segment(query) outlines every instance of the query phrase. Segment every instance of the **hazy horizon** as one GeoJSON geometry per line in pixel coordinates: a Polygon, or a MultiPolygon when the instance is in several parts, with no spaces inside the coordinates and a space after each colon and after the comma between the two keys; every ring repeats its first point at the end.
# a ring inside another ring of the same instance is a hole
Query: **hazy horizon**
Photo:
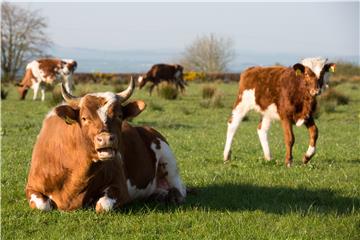
{"type": "MultiPolygon", "coordinates": [[[[97,58],[96,53],[100,53],[105,60],[111,62],[111,58],[106,59],[106,55],[113,52],[127,52],[141,51],[145,56],[147,52],[155,54],[153,58],[140,64],[147,65],[152,62],[167,61],[174,61],[189,44],[198,37],[207,34],[213,33],[218,36],[233,39],[237,57],[232,64],[253,62],[245,56],[257,55],[262,57],[252,59],[258,64],[268,64],[267,56],[272,56],[271,62],[285,62],[296,61],[300,58],[311,56],[322,56],[354,62],[359,64],[359,2],[308,2],[248,3],[242,2],[220,3],[168,3],[164,2],[156,3],[126,3],[122,2],[100,3],[52,3],[40,2],[36,3],[13,3],[32,10],[38,10],[48,21],[48,27],[47,31],[55,46],[48,52],[53,52],[60,56],[85,59],[81,56],[71,56],[71,49],[84,49],[77,53],[95,50],[93,54],[87,54],[95,57],[94,62],[97,58]],[[163,56],[161,51],[172,52],[173,56],[163,56]],[[64,52],[56,51],[64,48],[64,52]],[[63,54],[68,50],[69,54],[63,54]]],[[[114,58],[120,57],[123,61],[132,62],[131,55],[123,56],[114,54],[114,58]]]]}

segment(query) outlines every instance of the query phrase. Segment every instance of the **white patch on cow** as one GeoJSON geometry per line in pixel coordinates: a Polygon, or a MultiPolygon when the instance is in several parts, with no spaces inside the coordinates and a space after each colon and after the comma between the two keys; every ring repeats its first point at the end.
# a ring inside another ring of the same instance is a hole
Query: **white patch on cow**
{"type": "Polygon", "coordinates": [[[157,161],[157,166],[160,162],[165,164],[165,169],[167,172],[166,179],[170,187],[170,188],[174,188],[178,189],[182,196],[186,198],[186,189],[179,175],[175,157],[170,148],[168,144],[160,139],[156,139],[160,142],[160,148],[158,149],[157,145],[158,144],[154,143],[151,144],[151,148],[155,154],[157,161]]]}
{"type": "Polygon", "coordinates": [[[278,113],[277,108],[275,104],[276,103],[273,103],[269,105],[265,111],[259,111],[263,116],[267,118],[279,120],[280,118],[279,114],[278,113]]]}
{"type": "Polygon", "coordinates": [[[296,126],[299,127],[303,125],[305,121],[304,119],[298,119],[296,122],[296,126]]]}
{"type": "Polygon", "coordinates": [[[141,84],[143,80],[143,76],[139,76],[137,82],[138,80],[138,84],[141,84]]]}
{"type": "Polygon", "coordinates": [[[112,210],[115,203],[116,203],[116,199],[110,198],[106,195],[102,197],[98,200],[97,204],[99,204],[102,208],[103,210],[108,211],[112,210]]]}
{"type": "Polygon", "coordinates": [[[303,64],[305,66],[310,68],[315,74],[319,79],[320,75],[320,74],[327,61],[327,59],[320,57],[315,57],[313,58],[306,58],[302,60],[301,59],[301,64],[303,64]]]}
{"type": "Polygon", "coordinates": [[[130,179],[127,180],[127,186],[130,198],[133,199],[146,198],[153,194],[155,192],[156,188],[156,180],[155,178],[143,189],[138,189],[136,186],[131,183],[130,179]]]}
{"type": "Polygon", "coordinates": [[[263,117],[261,124],[261,128],[257,130],[261,145],[263,150],[264,156],[264,158],[268,161],[272,160],[271,159],[271,155],[268,141],[267,134],[268,131],[270,127],[271,121],[271,119],[267,117],[263,117]]]}
{"type": "MultiPolygon", "coordinates": [[[[100,107],[97,111],[99,117],[103,123],[106,123],[107,119],[107,114],[108,110],[111,105],[112,104],[117,101],[117,99],[116,94],[115,94],[111,92],[104,92],[100,93],[92,93],[87,95],[94,96],[100,98],[104,98],[106,102],[106,104],[100,107]]],[[[82,101],[80,101],[80,106],[82,105],[82,101]]]]}
{"type": "Polygon", "coordinates": [[[35,194],[31,194],[31,197],[30,202],[34,202],[36,206],[37,209],[44,211],[49,211],[53,208],[52,207],[50,203],[50,199],[48,199],[48,200],[44,202],[42,198],[38,198],[35,194]]]}
{"type": "Polygon", "coordinates": [[[176,71],[175,75],[174,75],[177,80],[181,75],[181,71],[179,70],[177,71],[176,71]]]}
{"type": "Polygon", "coordinates": [[[310,157],[314,155],[315,153],[316,148],[313,146],[311,146],[309,145],[308,149],[305,155],[307,156],[305,157],[310,157]]]}

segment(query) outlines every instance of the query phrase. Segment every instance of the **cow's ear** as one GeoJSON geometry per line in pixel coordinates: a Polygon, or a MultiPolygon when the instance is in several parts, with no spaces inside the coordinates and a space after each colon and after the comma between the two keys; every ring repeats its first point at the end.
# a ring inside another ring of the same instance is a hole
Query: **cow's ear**
{"type": "Polygon", "coordinates": [[[78,119],[79,111],[78,109],[75,109],[68,105],[62,105],[57,107],[56,107],[54,111],[55,111],[56,115],[63,119],[65,122],[65,123],[70,125],[76,123],[78,119]]]}
{"type": "Polygon", "coordinates": [[[336,64],[334,63],[329,63],[325,64],[324,68],[326,72],[335,72],[335,70],[336,64]]]}
{"type": "Polygon", "coordinates": [[[138,115],[145,109],[146,105],[143,101],[137,100],[139,101],[134,101],[129,103],[124,106],[123,107],[123,117],[124,119],[136,117],[138,115]]]}
{"type": "Polygon", "coordinates": [[[296,76],[298,76],[304,73],[305,71],[305,66],[300,63],[295,63],[297,64],[293,65],[293,68],[296,74],[296,76]]]}

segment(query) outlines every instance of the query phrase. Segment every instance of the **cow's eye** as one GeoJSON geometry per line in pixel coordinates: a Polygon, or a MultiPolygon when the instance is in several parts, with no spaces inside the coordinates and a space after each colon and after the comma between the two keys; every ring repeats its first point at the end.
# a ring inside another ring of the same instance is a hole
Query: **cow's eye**
{"type": "Polygon", "coordinates": [[[86,117],[82,117],[81,120],[85,122],[87,119],[86,117]]]}
{"type": "Polygon", "coordinates": [[[116,115],[117,119],[122,120],[123,118],[122,114],[118,114],[116,115]]]}

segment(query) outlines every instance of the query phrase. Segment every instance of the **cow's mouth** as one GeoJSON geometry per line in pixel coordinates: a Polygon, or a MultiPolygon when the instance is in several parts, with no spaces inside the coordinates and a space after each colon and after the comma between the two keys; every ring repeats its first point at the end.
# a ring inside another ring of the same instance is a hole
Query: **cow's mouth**
{"type": "Polygon", "coordinates": [[[100,148],[96,150],[99,158],[99,160],[104,160],[113,159],[116,155],[116,150],[114,148],[110,147],[106,147],[104,148],[100,148]]]}

